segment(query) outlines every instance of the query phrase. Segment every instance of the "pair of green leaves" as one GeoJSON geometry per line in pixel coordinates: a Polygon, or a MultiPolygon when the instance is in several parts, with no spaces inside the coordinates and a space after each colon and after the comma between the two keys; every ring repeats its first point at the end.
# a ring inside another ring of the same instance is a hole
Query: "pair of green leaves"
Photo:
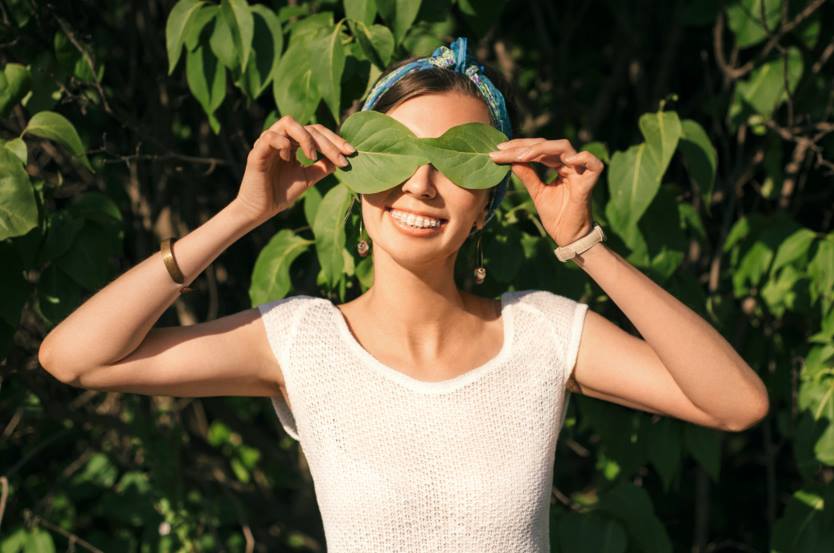
{"type": "MultiPolygon", "coordinates": [[[[337,166],[334,172],[336,178],[354,192],[368,194],[382,191],[394,187],[408,179],[420,166],[430,163],[457,185],[469,189],[486,189],[498,185],[510,170],[509,165],[496,164],[488,155],[498,144],[507,140],[506,135],[490,125],[479,122],[467,123],[450,128],[438,138],[417,138],[410,129],[392,117],[377,111],[360,111],[353,114],[344,121],[339,134],[357,149],[356,153],[348,157],[350,165],[344,168],[337,166]]],[[[299,148],[299,156],[304,156],[299,148]]]]}

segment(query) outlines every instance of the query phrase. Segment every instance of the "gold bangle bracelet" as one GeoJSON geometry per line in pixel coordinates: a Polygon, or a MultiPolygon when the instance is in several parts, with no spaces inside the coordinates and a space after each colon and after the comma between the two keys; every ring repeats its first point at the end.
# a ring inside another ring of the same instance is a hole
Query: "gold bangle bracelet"
{"type": "MultiPolygon", "coordinates": [[[[165,266],[173,280],[178,284],[184,284],[185,278],[174,257],[171,245],[176,238],[168,238],[161,241],[161,245],[160,249],[165,266]]],[[[187,286],[181,286],[179,290],[180,294],[193,291],[193,289],[187,286]]]]}

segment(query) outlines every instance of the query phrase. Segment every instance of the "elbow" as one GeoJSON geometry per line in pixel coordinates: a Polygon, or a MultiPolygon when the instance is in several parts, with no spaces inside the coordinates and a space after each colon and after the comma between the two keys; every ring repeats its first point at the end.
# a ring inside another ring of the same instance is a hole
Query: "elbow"
{"type": "Polygon", "coordinates": [[[78,382],[77,376],[65,370],[60,370],[56,365],[53,352],[48,346],[48,341],[44,339],[38,349],[38,360],[41,367],[55,378],[61,382],[68,385],[77,386],[78,382]]]}
{"type": "Polygon", "coordinates": [[[769,399],[766,393],[765,393],[755,408],[750,409],[750,414],[745,420],[729,423],[725,426],[725,430],[733,432],[741,432],[749,429],[761,422],[769,414],[769,399]]]}

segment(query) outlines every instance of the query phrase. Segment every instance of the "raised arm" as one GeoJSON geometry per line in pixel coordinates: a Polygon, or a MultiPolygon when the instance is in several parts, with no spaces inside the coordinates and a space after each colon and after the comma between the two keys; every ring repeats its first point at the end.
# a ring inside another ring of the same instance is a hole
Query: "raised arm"
{"type": "MultiPolygon", "coordinates": [[[[670,416],[704,426],[733,431],[745,430],[765,417],[769,409],[767,388],[757,374],[713,327],[688,307],[603,244],[597,244],[575,258],[575,262],[595,281],[626,315],[643,337],[632,336],[594,311],[587,311],[575,365],[571,368],[569,389],[591,396],[649,412],[670,416]]],[[[569,141],[521,138],[498,144],[498,150],[490,154],[494,161],[512,163],[512,170],[522,181],[533,199],[544,228],[559,246],[565,246],[588,234],[593,228],[590,205],[591,193],[605,165],[589,151],[576,152],[569,141]],[[528,163],[534,161],[557,170],[558,176],[550,183],[543,183],[528,163]]]]}
{"type": "MultiPolygon", "coordinates": [[[[42,342],[39,352],[40,365],[62,382],[84,388],[175,396],[274,395],[277,385],[282,385],[280,369],[269,347],[257,309],[249,309],[217,320],[185,327],[151,328],[179,295],[179,287],[167,272],[160,253],[156,252],[123,274],[91,297],[51,331],[42,342]]],[[[262,133],[250,152],[238,195],[232,202],[198,228],[176,241],[173,248],[175,258],[188,285],[226,248],[255,227],[287,208],[309,187],[331,172],[337,163],[341,164],[341,152],[350,153],[349,145],[336,134],[320,125],[303,126],[287,115],[262,133]],[[295,153],[300,144],[309,159],[316,159],[318,150],[326,156],[306,169],[297,162],[295,153]]]]}

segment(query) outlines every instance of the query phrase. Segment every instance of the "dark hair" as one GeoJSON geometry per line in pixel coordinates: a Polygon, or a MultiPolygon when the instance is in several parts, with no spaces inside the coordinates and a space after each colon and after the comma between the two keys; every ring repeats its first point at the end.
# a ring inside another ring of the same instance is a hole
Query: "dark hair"
{"type": "MultiPolygon", "coordinates": [[[[423,94],[453,91],[457,91],[481,100],[486,104],[480,91],[470,78],[453,70],[439,67],[426,69],[412,72],[401,78],[384,93],[380,96],[372,109],[384,113],[390,110],[397,104],[406,100],[423,94]]],[[[513,136],[517,136],[518,114],[518,108],[515,90],[511,83],[498,71],[490,65],[482,63],[486,75],[497,89],[502,93],[510,120],[513,136]]],[[[420,58],[411,57],[395,63],[385,70],[378,80],[398,68],[420,58]]]]}

